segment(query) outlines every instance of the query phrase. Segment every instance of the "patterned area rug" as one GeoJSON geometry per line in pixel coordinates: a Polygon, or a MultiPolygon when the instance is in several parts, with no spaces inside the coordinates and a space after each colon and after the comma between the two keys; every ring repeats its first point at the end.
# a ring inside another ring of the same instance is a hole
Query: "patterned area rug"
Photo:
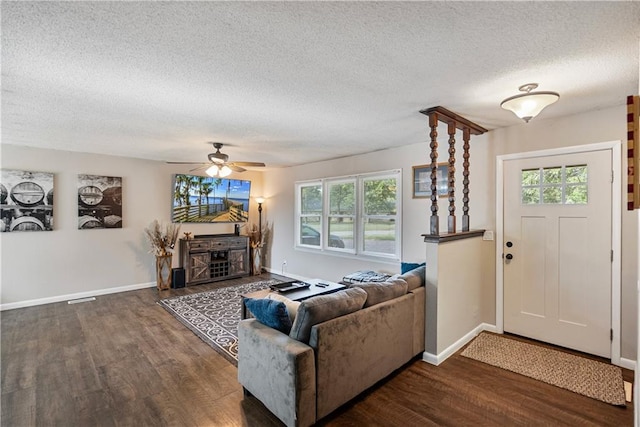
{"type": "Polygon", "coordinates": [[[227,287],[195,294],[164,299],[157,302],[199,337],[237,367],[237,328],[241,315],[241,295],[267,288],[270,284],[280,283],[279,279],[266,280],[240,285],[227,287]]]}
{"type": "Polygon", "coordinates": [[[625,393],[621,368],[594,360],[531,344],[526,343],[499,335],[483,332],[476,337],[460,355],[470,358],[548,383],[611,404],[625,406],[625,393]]]}

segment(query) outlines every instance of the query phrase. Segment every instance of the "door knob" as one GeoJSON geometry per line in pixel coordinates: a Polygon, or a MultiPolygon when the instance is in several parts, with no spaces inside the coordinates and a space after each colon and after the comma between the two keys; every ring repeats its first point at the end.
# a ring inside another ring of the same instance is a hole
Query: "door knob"
{"type": "Polygon", "coordinates": [[[506,254],[506,256],[505,256],[507,260],[509,260],[513,259],[513,255],[509,253],[510,254],[506,254]]]}

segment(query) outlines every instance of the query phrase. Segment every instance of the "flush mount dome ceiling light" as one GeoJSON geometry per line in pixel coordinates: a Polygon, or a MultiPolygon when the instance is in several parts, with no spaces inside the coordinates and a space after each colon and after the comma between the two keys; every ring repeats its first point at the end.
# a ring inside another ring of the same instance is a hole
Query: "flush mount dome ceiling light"
{"type": "Polygon", "coordinates": [[[546,107],[556,102],[559,98],[559,93],[547,91],[530,92],[538,87],[538,83],[529,83],[519,87],[519,90],[526,93],[521,94],[510,97],[502,101],[501,107],[512,112],[528,123],[531,119],[535,117],[546,107]]]}

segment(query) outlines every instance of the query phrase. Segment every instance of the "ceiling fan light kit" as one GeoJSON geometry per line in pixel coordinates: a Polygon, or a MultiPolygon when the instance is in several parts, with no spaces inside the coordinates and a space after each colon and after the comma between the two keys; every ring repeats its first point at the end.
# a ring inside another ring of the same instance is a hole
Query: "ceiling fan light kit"
{"type": "Polygon", "coordinates": [[[217,164],[213,164],[215,165],[210,166],[206,171],[207,174],[212,177],[225,177],[231,174],[232,170],[227,166],[225,165],[221,166],[217,164]]]}
{"type": "Polygon", "coordinates": [[[528,123],[531,119],[535,117],[546,107],[556,102],[559,98],[559,94],[555,92],[545,91],[531,92],[538,87],[538,83],[529,83],[519,87],[519,90],[525,93],[506,98],[500,105],[503,109],[512,111],[514,114],[528,123]]]}

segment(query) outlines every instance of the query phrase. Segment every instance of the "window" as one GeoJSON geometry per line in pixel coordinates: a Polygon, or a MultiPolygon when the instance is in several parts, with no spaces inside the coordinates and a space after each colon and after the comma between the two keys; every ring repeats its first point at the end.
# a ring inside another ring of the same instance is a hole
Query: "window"
{"type": "Polygon", "coordinates": [[[521,172],[521,200],[523,204],[586,204],[588,200],[587,165],[574,165],[572,166],[563,166],[523,170],[521,172]]]}
{"type": "Polygon", "coordinates": [[[349,181],[344,181],[328,182],[329,206],[328,219],[329,247],[345,248],[353,250],[355,241],[356,195],[356,183],[354,179],[349,181]]]}
{"type": "Polygon", "coordinates": [[[318,181],[296,183],[297,212],[296,247],[326,251],[353,256],[380,257],[396,260],[400,260],[400,237],[401,175],[400,171],[388,172],[337,178],[329,178],[318,181]]]}
{"type": "Polygon", "coordinates": [[[363,251],[367,253],[380,253],[390,255],[396,254],[397,250],[395,246],[396,242],[396,236],[399,235],[396,225],[398,206],[398,201],[396,179],[391,177],[381,178],[370,177],[363,180],[364,189],[363,194],[364,199],[362,219],[362,227],[364,231],[363,247],[363,251]]]}
{"type": "Polygon", "coordinates": [[[300,234],[299,244],[303,245],[320,247],[320,243],[322,212],[322,184],[310,184],[308,185],[303,185],[299,187],[300,206],[299,221],[301,233],[300,234]]]}

